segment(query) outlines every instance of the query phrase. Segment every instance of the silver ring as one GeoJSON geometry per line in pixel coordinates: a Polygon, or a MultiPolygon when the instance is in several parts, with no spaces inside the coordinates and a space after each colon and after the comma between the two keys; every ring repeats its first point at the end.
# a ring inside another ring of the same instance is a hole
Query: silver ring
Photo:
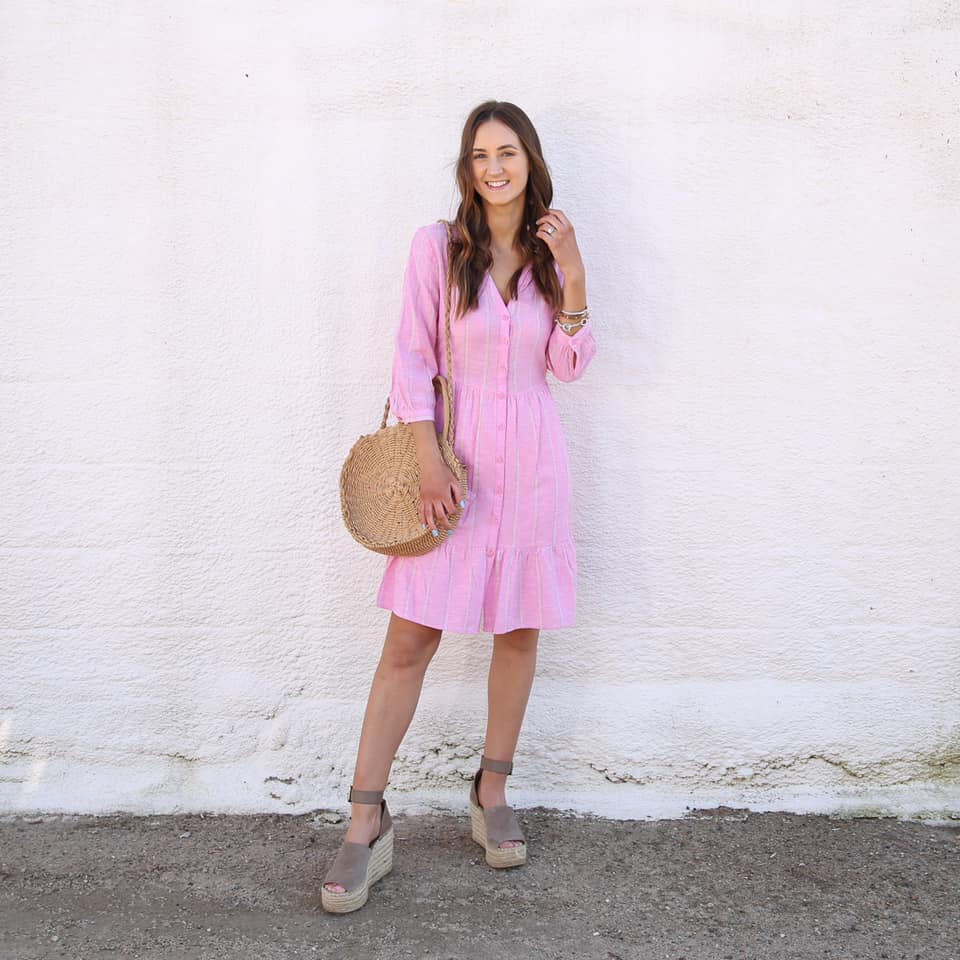
{"type": "Polygon", "coordinates": [[[546,228],[547,233],[550,235],[554,233],[556,228],[549,224],[546,228]]]}

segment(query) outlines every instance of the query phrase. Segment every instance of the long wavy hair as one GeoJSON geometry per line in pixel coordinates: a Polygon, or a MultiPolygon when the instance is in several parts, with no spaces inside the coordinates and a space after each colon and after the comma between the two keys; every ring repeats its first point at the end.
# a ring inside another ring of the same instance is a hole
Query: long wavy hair
{"type": "Polygon", "coordinates": [[[536,237],[537,219],[546,214],[553,197],[552,181],[542,151],[538,135],[526,112],[511,102],[488,100],[475,107],[467,118],[463,128],[456,174],[461,200],[453,225],[450,250],[451,298],[451,316],[461,316],[478,305],[480,287],[494,260],[490,251],[491,236],[482,201],[475,187],[472,154],[476,130],[484,122],[495,119],[505,124],[516,134],[527,157],[529,172],[525,192],[523,220],[515,243],[524,255],[523,263],[511,278],[508,287],[508,298],[516,297],[520,275],[527,263],[531,263],[534,283],[554,310],[562,306],[562,290],[555,270],[552,252],[545,242],[536,237]]]}

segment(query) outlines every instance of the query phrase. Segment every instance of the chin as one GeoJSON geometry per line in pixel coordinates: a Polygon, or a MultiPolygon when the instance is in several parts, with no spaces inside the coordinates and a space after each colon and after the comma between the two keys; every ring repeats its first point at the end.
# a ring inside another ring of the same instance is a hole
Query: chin
{"type": "Polygon", "coordinates": [[[523,190],[515,193],[502,195],[492,194],[488,192],[484,192],[482,195],[484,199],[488,202],[495,204],[512,202],[523,197],[523,190]]]}

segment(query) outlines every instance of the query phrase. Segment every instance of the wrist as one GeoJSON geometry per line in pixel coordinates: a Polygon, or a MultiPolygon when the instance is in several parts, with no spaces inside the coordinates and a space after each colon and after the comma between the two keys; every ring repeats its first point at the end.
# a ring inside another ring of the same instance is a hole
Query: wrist
{"type": "Polygon", "coordinates": [[[443,458],[438,444],[434,443],[431,445],[427,445],[426,449],[418,449],[417,454],[419,464],[422,472],[433,469],[443,465],[443,458]]]}

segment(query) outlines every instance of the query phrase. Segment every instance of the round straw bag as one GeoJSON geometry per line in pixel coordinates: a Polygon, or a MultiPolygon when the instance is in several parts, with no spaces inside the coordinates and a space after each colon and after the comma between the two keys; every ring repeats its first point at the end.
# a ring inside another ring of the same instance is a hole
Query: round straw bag
{"type": "MultiPolygon", "coordinates": [[[[423,528],[419,515],[421,474],[415,439],[409,425],[400,420],[395,426],[386,427],[390,406],[388,394],[379,430],[371,434],[361,435],[350,450],[341,470],[340,487],[343,520],[352,537],[363,546],[379,554],[412,556],[425,554],[447,539],[449,533],[438,526],[439,536],[423,528]]],[[[439,374],[433,378],[433,384],[440,387],[443,399],[443,432],[436,435],[442,459],[455,475],[464,493],[468,491],[467,469],[454,452],[454,404],[450,326],[450,302],[451,282],[448,264],[445,300],[445,328],[447,367],[451,382],[439,374]]],[[[455,510],[448,518],[454,529],[462,513],[458,503],[455,510]]],[[[450,224],[444,220],[446,226],[449,250],[450,224]]]]}

